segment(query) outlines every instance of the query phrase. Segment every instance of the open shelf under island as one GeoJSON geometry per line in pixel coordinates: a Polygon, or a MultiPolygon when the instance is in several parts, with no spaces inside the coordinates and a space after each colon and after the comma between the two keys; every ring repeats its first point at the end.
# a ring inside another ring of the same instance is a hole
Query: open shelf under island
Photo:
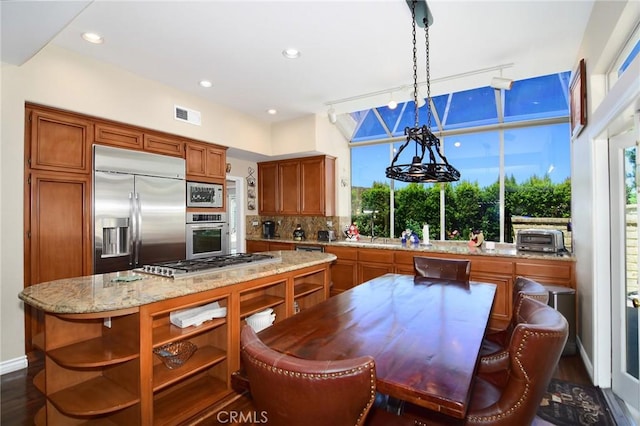
{"type": "Polygon", "coordinates": [[[270,307],[279,321],[328,298],[331,280],[330,265],[337,257],[332,253],[280,251],[268,253],[280,257],[280,262],[215,272],[195,277],[175,279],[158,277],[127,271],[52,281],[28,287],[18,296],[26,303],[44,312],[44,333],[34,338],[34,345],[45,352],[45,369],[34,377],[35,386],[46,395],[46,404],[35,417],[34,424],[93,424],[172,425],[185,422],[215,407],[234,394],[231,385],[231,374],[240,368],[240,329],[245,317],[270,307]],[[226,310],[227,315],[184,328],[176,327],[170,320],[171,312],[215,303],[226,310]],[[168,344],[186,341],[196,344],[197,350],[177,368],[168,368],[155,353],[168,344]]]}

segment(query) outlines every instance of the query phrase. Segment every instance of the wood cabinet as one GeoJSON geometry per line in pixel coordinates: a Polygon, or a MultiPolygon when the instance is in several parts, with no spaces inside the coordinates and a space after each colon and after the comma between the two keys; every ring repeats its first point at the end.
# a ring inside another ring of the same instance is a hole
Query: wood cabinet
{"type": "Polygon", "coordinates": [[[167,135],[156,133],[149,133],[145,132],[143,138],[143,149],[148,152],[179,157],[184,157],[184,149],[185,141],[175,136],[167,135]]]}
{"type": "Polygon", "coordinates": [[[278,185],[279,180],[278,175],[279,167],[277,162],[270,162],[268,163],[258,163],[258,205],[259,213],[263,215],[275,215],[279,214],[279,201],[280,197],[278,185]]]}
{"type": "Polygon", "coordinates": [[[295,246],[291,243],[274,241],[252,240],[246,240],[246,251],[249,253],[253,253],[266,251],[289,250],[293,250],[295,246]]]}
{"type": "Polygon", "coordinates": [[[94,138],[95,143],[104,145],[108,145],[121,148],[139,150],[143,150],[143,134],[142,130],[136,128],[118,124],[119,125],[103,122],[96,122],[94,126],[95,133],[94,138]]]}
{"type": "Polygon", "coordinates": [[[503,260],[490,258],[474,257],[471,261],[471,268],[470,279],[474,281],[487,282],[496,284],[497,286],[489,327],[496,329],[503,329],[509,324],[512,314],[512,296],[514,280],[513,276],[514,270],[514,262],[510,260],[503,260]]]}
{"type": "Polygon", "coordinates": [[[185,149],[186,167],[186,174],[187,180],[194,181],[224,183],[226,176],[226,148],[210,144],[192,142],[188,142],[185,149]]]}
{"type": "Polygon", "coordinates": [[[44,313],[46,327],[39,339],[45,352],[45,368],[34,377],[34,385],[46,395],[46,405],[37,413],[34,423],[38,425],[81,424],[171,425],[185,424],[215,408],[226,398],[232,395],[231,374],[240,368],[240,330],[247,317],[268,308],[274,308],[278,322],[325,300],[329,294],[329,265],[325,263],[213,289],[117,311],[70,314],[44,313]],[[170,320],[171,312],[198,307],[214,302],[227,309],[225,317],[208,320],[198,325],[182,328],[173,325],[170,320]],[[155,352],[168,345],[185,341],[191,342],[198,348],[179,368],[169,369],[155,352]]]}
{"type": "Polygon", "coordinates": [[[331,266],[331,277],[332,281],[331,292],[331,296],[336,295],[352,288],[358,283],[358,275],[357,260],[358,252],[356,248],[330,246],[326,246],[325,251],[334,254],[338,257],[331,266]]]}
{"type": "Polygon", "coordinates": [[[335,213],[335,158],[328,156],[316,156],[297,159],[258,163],[259,213],[263,215],[297,215],[330,216],[335,213]]]}
{"type": "Polygon", "coordinates": [[[93,141],[93,125],[91,121],[80,116],[69,113],[60,112],[47,109],[38,109],[26,107],[27,130],[25,149],[26,153],[27,167],[32,169],[85,174],[91,174],[91,145],[93,141]]]}
{"type": "Polygon", "coordinates": [[[394,252],[391,250],[371,249],[358,249],[358,284],[365,282],[388,273],[394,273],[394,268],[393,260],[394,252]]]}

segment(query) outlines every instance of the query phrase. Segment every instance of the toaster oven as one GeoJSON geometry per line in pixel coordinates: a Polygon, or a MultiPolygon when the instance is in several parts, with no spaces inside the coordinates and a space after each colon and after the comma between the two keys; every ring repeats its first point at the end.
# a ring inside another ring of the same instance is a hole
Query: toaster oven
{"type": "Polygon", "coordinates": [[[524,229],[517,232],[516,245],[517,250],[553,253],[565,252],[564,240],[564,236],[563,232],[559,230],[539,229],[524,229]]]}

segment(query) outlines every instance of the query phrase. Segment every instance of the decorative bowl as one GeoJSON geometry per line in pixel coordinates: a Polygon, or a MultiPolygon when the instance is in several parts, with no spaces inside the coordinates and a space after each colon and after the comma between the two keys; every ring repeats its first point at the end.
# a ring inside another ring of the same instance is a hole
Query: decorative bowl
{"type": "Polygon", "coordinates": [[[159,357],[168,369],[173,369],[182,366],[193,354],[197,349],[196,345],[188,341],[180,341],[171,343],[155,348],[153,352],[159,357]]]}

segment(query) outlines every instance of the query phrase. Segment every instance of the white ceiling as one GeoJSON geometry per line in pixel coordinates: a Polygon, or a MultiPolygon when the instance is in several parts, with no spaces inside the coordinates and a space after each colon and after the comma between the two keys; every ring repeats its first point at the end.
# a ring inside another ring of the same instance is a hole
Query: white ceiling
{"type": "MultiPolygon", "coordinates": [[[[222,0],[196,1],[4,1],[0,1],[2,62],[21,65],[49,43],[116,65],[146,78],[158,81],[209,100],[244,112],[261,120],[273,122],[326,111],[331,102],[339,113],[385,104],[392,95],[386,91],[402,87],[393,94],[397,101],[410,99],[412,85],[411,16],[405,0],[226,1],[222,0]],[[105,36],[104,45],[90,45],[79,36],[86,31],[93,31],[105,36]],[[301,50],[303,56],[296,60],[285,59],[280,52],[289,46],[301,50]],[[212,80],[213,87],[205,90],[197,84],[202,79],[212,80]],[[279,110],[274,117],[265,113],[270,107],[279,110]]],[[[467,0],[429,0],[428,5],[435,19],[430,31],[431,95],[489,85],[492,76],[502,75],[516,80],[573,69],[594,0],[551,1],[529,0],[493,1],[467,0]]],[[[418,33],[419,81],[424,81],[424,34],[418,33]]]]}

